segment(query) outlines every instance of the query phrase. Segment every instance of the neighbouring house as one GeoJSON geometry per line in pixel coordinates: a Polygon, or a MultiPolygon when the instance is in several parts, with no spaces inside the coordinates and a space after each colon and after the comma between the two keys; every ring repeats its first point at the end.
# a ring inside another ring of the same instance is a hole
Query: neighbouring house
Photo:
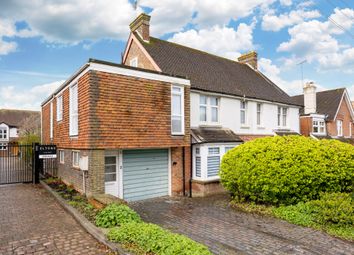
{"type": "MultiPolygon", "coordinates": [[[[21,130],[25,129],[24,124],[29,118],[38,117],[37,119],[39,120],[40,112],[36,111],[21,110],[7,109],[0,109],[0,155],[4,155],[9,153],[13,154],[17,151],[8,151],[8,145],[17,144],[21,130]]],[[[40,122],[38,122],[36,126],[40,127],[40,122]]]]}
{"type": "Polygon", "coordinates": [[[295,103],[304,104],[304,108],[301,110],[300,123],[300,128],[301,134],[318,139],[338,139],[342,141],[354,144],[354,115],[353,106],[350,100],[347,90],[344,88],[316,92],[316,87],[313,81],[305,84],[302,95],[294,96],[293,99],[295,103]]]}
{"type": "Polygon", "coordinates": [[[65,182],[72,185],[78,190],[89,195],[106,193],[131,201],[163,196],[181,195],[188,190],[188,178],[190,171],[190,81],[182,77],[173,76],[162,72],[152,71],[91,59],[42,103],[42,143],[48,144],[52,143],[57,145],[58,151],[58,176],[65,182]]]}
{"type": "Polygon", "coordinates": [[[150,16],[143,13],[130,24],[131,31],[122,60],[124,65],[189,77],[191,83],[190,110],[192,153],[192,175],[193,195],[204,195],[221,191],[218,173],[222,156],[229,150],[243,142],[260,137],[279,135],[299,134],[299,111],[303,103],[294,103],[288,95],[258,70],[256,52],[251,52],[243,55],[235,61],[150,36],[150,16]]]}

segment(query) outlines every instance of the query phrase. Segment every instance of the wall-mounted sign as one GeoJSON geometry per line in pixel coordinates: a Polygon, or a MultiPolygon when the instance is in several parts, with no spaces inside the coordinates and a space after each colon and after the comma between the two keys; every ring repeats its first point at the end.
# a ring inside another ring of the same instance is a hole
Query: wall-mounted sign
{"type": "Polygon", "coordinates": [[[38,155],[39,159],[57,158],[57,149],[56,145],[37,145],[36,148],[37,153],[38,151],[38,155]]]}

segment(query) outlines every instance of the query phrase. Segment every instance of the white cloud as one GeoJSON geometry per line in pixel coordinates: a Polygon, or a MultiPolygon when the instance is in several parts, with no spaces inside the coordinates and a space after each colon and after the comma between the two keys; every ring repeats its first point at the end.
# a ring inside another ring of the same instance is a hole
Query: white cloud
{"type": "Polygon", "coordinates": [[[0,38],[0,55],[6,55],[12,52],[15,52],[17,48],[17,43],[13,42],[9,42],[3,41],[1,37],[0,38]]]}
{"type": "Polygon", "coordinates": [[[303,10],[294,10],[290,12],[285,14],[282,14],[278,16],[270,14],[266,14],[262,19],[262,29],[266,31],[273,31],[275,32],[280,30],[285,27],[292,26],[296,24],[302,23],[303,21],[308,19],[317,18],[321,16],[321,14],[316,10],[307,11],[303,10]]]}
{"type": "Polygon", "coordinates": [[[212,53],[220,56],[227,57],[231,59],[235,59],[240,55],[240,51],[245,51],[249,50],[254,49],[252,32],[253,34],[254,22],[250,25],[245,24],[241,23],[236,30],[230,27],[226,27],[214,26],[209,29],[202,29],[198,31],[193,29],[175,34],[170,40],[170,41],[212,53]]]}
{"type": "Polygon", "coordinates": [[[76,0],[77,1],[65,0],[58,1],[52,0],[45,0],[27,1],[15,0],[13,1],[1,1],[0,18],[7,19],[11,18],[12,28],[7,24],[6,29],[8,36],[18,36],[20,33],[13,33],[13,24],[17,21],[24,21],[29,25],[30,29],[22,31],[22,36],[35,34],[41,36],[44,41],[52,43],[71,44],[75,44],[85,40],[91,40],[93,41],[105,38],[116,39],[126,39],[129,32],[129,24],[142,9],[135,11],[128,0],[114,0],[98,1],[76,0]]]}
{"type": "Polygon", "coordinates": [[[17,109],[40,110],[40,103],[60,86],[65,80],[60,80],[62,81],[58,81],[46,84],[35,86],[28,90],[24,90],[18,87],[12,86],[0,86],[0,108],[17,109]]]}
{"type": "Polygon", "coordinates": [[[354,102],[354,83],[353,85],[346,87],[348,88],[348,92],[349,94],[350,100],[354,102]]]}
{"type": "MultiPolygon", "coordinates": [[[[345,33],[344,31],[340,29],[329,20],[323,22],[316,20],[311,20],[294,26],[288,30],[290,37],[288,41],[281,43],[277,49],[280,52],[290,52],[292,60],[288,61],[288,63],[301,59],[305,59],[310,63],[317,63],[319,70],[339,69],[346,72],[354,72],[354,47],[343,44],[340,43],[336,37],[345,33]]],[[[341,10],[336,8],[330,18],[348,30],[354,25],[354,10],[346,8],[341,10]],[[349,19],[345,16],[352,17],[349,19]]]]}
{"type": "Polygon", "coordinates": [[[280,0],[280,4],[284,6],[291,6],[292,4],[292,0],[280,0]]]}

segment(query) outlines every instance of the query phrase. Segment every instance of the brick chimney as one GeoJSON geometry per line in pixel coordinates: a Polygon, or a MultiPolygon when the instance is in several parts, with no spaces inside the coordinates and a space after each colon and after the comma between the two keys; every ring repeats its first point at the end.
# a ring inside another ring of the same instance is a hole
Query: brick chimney
{"type": "Polygon", "coordinates": [[[257,70],[258,66],[258,55],[256,51],[252,51],[241,55],[238,59],[238,62],[248,64],[254,69],[257,70]]]}
{"type": "Polygon", "coordinates": [[[317,104],[316,99],[316,87],[314,83],[315,82],[307,82],[304,87],[303,89],[304,97],[304,108],[305,106],[304,113],[307,114],[316,113],[316,108],[317,104]]]}
{"type": "Polygon", "coordinates": [[[150,40],[150,30],[149,32],[150,24],[150,16],[144,13],[142,13],[129,25],[130,27],[131,32],[136,32],[144,41],[149,42],[150,40]]]}

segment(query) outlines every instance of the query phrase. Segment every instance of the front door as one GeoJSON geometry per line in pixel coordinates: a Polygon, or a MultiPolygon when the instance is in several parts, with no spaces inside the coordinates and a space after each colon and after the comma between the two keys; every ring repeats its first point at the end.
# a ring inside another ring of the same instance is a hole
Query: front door
{"type": "Polygon", "coordinates": [[[105,193],[108,194],[118,197],[119,192],[118,181],[118,156],[114,155],[110,156],[105,156],[105,193]]]}

